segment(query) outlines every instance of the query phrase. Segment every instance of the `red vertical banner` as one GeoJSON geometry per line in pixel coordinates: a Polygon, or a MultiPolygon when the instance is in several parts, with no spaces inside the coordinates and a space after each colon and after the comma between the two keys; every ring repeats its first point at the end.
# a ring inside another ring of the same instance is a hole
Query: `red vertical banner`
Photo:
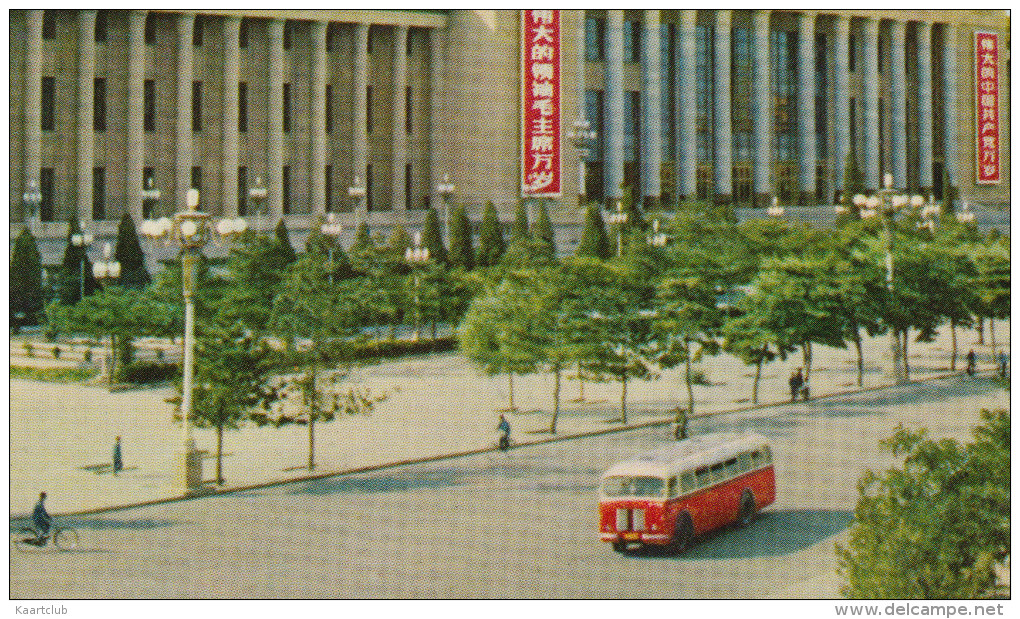
{"type": "Polygon", "coordinates": [[[561,99],[560,95],[561,61],[560,10],[521,10],[521,47],[522,51],[521,74],[521,119],[522,125],[521,166],[522,197],[557,197],[561,195],[561,99]]]}
{"type": "Polygon", "coordinates": [[[978,31],[975,35],[975,99],[976,120],[975,124],[976,146],[976,184],[997,184],[1001,182],[999,113],[999,76],[998,71],[999,39],[998,34],[978,31]]]}

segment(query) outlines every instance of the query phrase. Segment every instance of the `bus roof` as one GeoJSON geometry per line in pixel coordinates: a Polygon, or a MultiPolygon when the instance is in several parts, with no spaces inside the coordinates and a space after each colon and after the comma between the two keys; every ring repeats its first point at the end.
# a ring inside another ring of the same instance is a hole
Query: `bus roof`
{"type": "Polygon", "coordinates": [[[623,476],[649,476],[664,477],[682,469],[686,470],[713,464],[744,451],[768,444],[768,439],[763,435],[753,432],[740,433],[734,432],[720,432],[700,435],[680,441],[674,442],[616,463],[604,473],[602,477],[623,476]]]}

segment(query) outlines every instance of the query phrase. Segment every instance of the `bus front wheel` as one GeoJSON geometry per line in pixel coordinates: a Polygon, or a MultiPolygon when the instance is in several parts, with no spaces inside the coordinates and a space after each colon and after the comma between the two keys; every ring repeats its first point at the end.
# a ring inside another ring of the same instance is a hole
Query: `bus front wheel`
{"type": "Polygon", "coordinates": [[[757,514],[757,508],[755,499],[752,491],[748,489],[744,491],[742,495],[738,514],[737,523],[738,527],[744,527],[752,523],[757,514]]]}

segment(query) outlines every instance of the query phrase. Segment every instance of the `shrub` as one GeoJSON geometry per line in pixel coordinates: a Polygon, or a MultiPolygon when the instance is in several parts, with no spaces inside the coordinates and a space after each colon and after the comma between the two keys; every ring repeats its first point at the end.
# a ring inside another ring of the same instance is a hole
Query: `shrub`
{"type": "Polygon", "coordinates": [[[30,357],[34,357],[34,347],[30,342],[26,342],[22,345],[26,356],[30,357]]]}
{"type": "Polygon", "coordinates": [[[61,349],[59,346],[55,346],[52,351],[52,352],[54,359],[59,359],[61,355],[61,349]]]}
{"type": "Polygon", "coordinates": [[[134,384],[150,384],[166,382],[176,379],[181,373],[177,364],[146,361],[137,361],[124,365],[119,372],[121,381],[134,384]]]}
{"type": "Polygon", "coordinates": [[[10,377],[15,378],[53,382],[82,382],[94,379],[99,373],[95,368],[40,368],[11,365],[10,370],[10,377]]]}
{"type": "Polygon", "coordinates": [[[92,363],[93,353],[91,348],[86,348],[83,353],[83,361],[86,363],[92,363]]]}

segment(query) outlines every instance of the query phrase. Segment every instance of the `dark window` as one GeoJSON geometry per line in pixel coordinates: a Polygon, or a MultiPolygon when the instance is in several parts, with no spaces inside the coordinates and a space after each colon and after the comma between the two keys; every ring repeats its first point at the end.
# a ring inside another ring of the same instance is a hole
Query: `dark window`
{"type": "Polygon", "coordinates": [[[327,53],[334,51],[335,43],[338,33],[339,24],[334,23],[330,23],[327,25],[326,40],[326,49],[327,53]]]}
{"type": "Polygon", "coordinates": [[[284,83],[283,86],[282,120],[283,124],[283,131],[286,133],[290,132],[291,128],[291,83],[284,83]]]}
{"type": "Polygon", "coordinates": [[[53,168],[41,168],[40,173],[39,187],[42,197],[39,207],[39,217],[40,221],[54,221],[55,184],[53,168]]]}
{"type": "Polygon", "coordinates": [[[332,203],[332,165],[325,165],[324,178],[325,208],[326,212],[333,212],[332,203]]]}
{"type": "Polygon", "coordinates": [[[105,169],[102,167],[94,167],[93,172],[92,203],[92,220],[103,220],[106,218],[105,207],[105,169]]]}
{"type": "Polygon", "coordinates": [[[193,81],[191,106],[192,110],[192,131],[197,132],[202,130],[202,81],[193,81]]]}
{"type": "Polygon", "coordinates": [[[413,53],[413,43],[416,33],[416,29],[409,27],[406,39],[406,55],[411,56],[413,53]]]}
{"type": "Polygon", "coordinates": [[[624,38],[624,62],[640,62],[641,33],[641,23],[637,21],[625,21],[623,30],[624,38]]]}
{"type": "Polygon", "coordinates": [[[51,131],[54,129],[55,81],[55,78],[51,76],[43,76],[41,84],[41,129],[51,131]]]}
{"type": "Polygon", "coordinates": [[[366,193],[365,197],[366,211],[372,211],[372,201],[373,195],[372,191],[373,187],[373,171],[372,164],[367,164],[366,169],[366,193]]]}
{"type": "Polygon", "coordinates": [[[248,43],[250,21],[246,18],[242,18],[239,27],[239,39],[238,43],[240,48],[248,48],[248,43]]]}
{"type": "Polygon", "coordinates": [[[855,34],[850,34],[848,39],[849,67],[849,71],[854,72],[856,71],[856,56],[857,46],[856,44],[857,40],[855,34]]]}
{"type": "Polygon", "coordinates": [[[373,28],[369,25],[367,35],[367,45],[366,47],[368,55],[373,53],[373,28]]]}
{"type": "Polygon", "coordinates": [[[46,40],[52,40],[56,38],[56,15],[54,10],[45,10],[43,13],[42,38],[46,40]]]}
{"type": "Polygon", "coordinates": [[[193,46],[202,46],[203,42],[203,30],[204,20],[202,15],[196,15],[193,24],[193,46]]]}
{"type": "Polygon", "coordinates": [[[333,119],[332,116],[332,103],[333,93],[331,84],[325,84],[325,130],[327,134],[332,132],[333,119]]]}
{"type": "Polygon", "coordinates": [[[248,93],[247,82],[241,81],[238,85],[238,131],[242,133],[247,132],[248,126],[248,93]]]}
{"type": "Polygon", "coordinates": [[[282,211],[284,215],[291,213],[291,199],[290,176],[290,166],[283,166],[282,171],[282,211]]]}
{"type": "Polygon", "coordinates": [[[372,86],[370,85],[366,87],[366,132],[371,133],[373,124],[372,123],[372,86]]]}
{"type": "Polygon", "coordinates": [[[851,96],[849,103],[849,131],[851,144],[856,144],[857,134],[856,127],[857,111],[856,98],[851,96]]]}
{"type": "Polygon", "coordinates": [[[150,132],[155,131],[156,102],[155,81],[147,78],[144,82],[144,91],[143,122],[145,131],[150,132]]]}
{"type": "Polygon", "coordinates": [[[247,215],[248,192],[247,181],[247,166],[239,166],[237,174],[237,216],[243,216],[247,215]]]}
{"type": "Polygon", "coordinates": [[[405,166],[405,204],[406,208],[411,208],[413,204],[412,187],[412,164],[408,163],[405,166]]]}
{"type": "Polygon", "coordinates": [[[284,23],[283,40],[283,48],[287,50],[291,49],[293,42],[293,34],[295,26],[295,22],[289,20],[284,23]]]}
{"type": "Polygon", "coordinates": [[[601,19],[594,17],[586,17],[585,24],[585,56],[587,61],[600,61],[604,59],[604,42],[605,22],[601,19]]]}
{"type": "Polygon", "coordinates": [[[883,72],[884,68],[883,56],[884,48],[884,39],[880,36],[878,36],[877,41],[877,57],[878,71],[879,73],[883,72]]]}
{"type": "Polygon", "coordinates": [[[201,192],[202,188],[202,168],[199,166],[193,166],[191,169],[191,188],[195,189],[201,192]]]}
{"type": "Polygon", "coordinates": [[[145,29],[145,43],[148,45],[156,45],[157,41],[156,29],[157,25],[157,16],[151,13],[146,16],[145,29]]]}
{"type": "Polygon", "coordinates": [[[412,122],[413,110],[413,93],[412,88],[408,85],[405,92],[405,129],[408,134],[412,133],[413,126],[412,122]]]}
{"type": "Polygon", "coordinates": [[[108,12],[105,10],[99,10],[96,15],[95,32],[94,41],[104,43],[107,41],[107,32],[108,12]]]}
{"type": "Polygon", "coordinates": [[[95,131],[101,132],[106,130],[106,78],[94,78],[93,124],[95,131]]]}

